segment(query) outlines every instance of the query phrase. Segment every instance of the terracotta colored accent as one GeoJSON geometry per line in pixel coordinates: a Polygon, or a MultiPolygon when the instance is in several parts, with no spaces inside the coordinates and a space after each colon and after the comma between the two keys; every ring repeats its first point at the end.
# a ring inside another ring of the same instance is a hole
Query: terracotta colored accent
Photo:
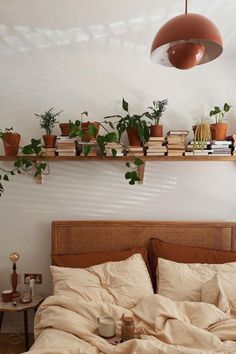
{"type": "Polygon", "coordinates": [[[119,261],[124,260],[136,253],[140,253],[142,256],[146,264],[148,264],[147,257],[147,249],[144,247],[135,247],[135,248],[124,250],[119,251],[103,252],[95,252],[83,254],[69,255],[52,255],[52,264],[57,266],[77,268],[87,268],[87,267],[111,261],[119,261]]]}
{"type": "Polygon", "coordinates": [[[205,48],[205,52],[202,59],[199,64],[205,63],[215,59],[222,53],[223,49],[223,44],[221,36],[219,31],[215,25],[209,19],[201,15],[188,13],[177,16],[173,18],[163,25],[156,35],[153,41],[151,49],[151,55],[156,56],[154,52],[163,46],[171,43],[176,44],[180,41],[186,41],[197,42],[198,44],[202,44],[205,48]]]}
{"type": "Polygon", "coordinates": [[[69,136],[69,123],[60,123],[59,125],[61,130],[62,136],[69,136]]]}
{"type": "Polygon", "coordinates": [[[198,263],[219,264],[236,261],[236,252],[211,249],[207,248],[182,245],[167,242],[154,238],[150,240],[148,252],[149,258],[149,262],[153,276],[153,280],[156,273],[158,258],[163,258],[172,261],[182,263],[198,263]]]}
{"type": "Polygon", "coordinates": [[[44,141],[45,147],[50,148],[55,147],[56,139],[57,139],[56,135],[43,135],[43,139],[44,141]]]}
{"type": "Polygon", "coordinates": [[[204,54],[205,50],[204,46],[197,43],[183,43],[175,45],[174,45],[169,48],[167,52],[168,52],[168,57],[172,65],[177,68],[182,70],[189,69],[199,64],[201,61],[204,54]]]}
{"type": "Polygon", "coordinates": [[[141,140],[138,134],[138,131],[136,127],[132,127],[127,129],[127,133],[130,147],[131,146],[141,146],[141,140]]]}
{"type": "Polygon", "coordinates": [[[21,137],[21,135],[17,133],[4,133],[2,138],[4,146],[6,156],[16,156],[18,153],[19,145],[21,137]]]}
{"type": "Polygon", "coordinates": [[[214,123],[216,124],[211,124],[210,127],[211,132],[212,140],[225,140],[227,133],[228,124],[226,123],[214,123]]]}
{"type": "Polygon", "coordinates": [[[163,126],[158,124],[154,124],[156,125],[151,125],[150,129],[150,133],[151,137],[162,137],[163,135],[163,126]]]}
{"type": "Polygon", "coordinates": [[[98,134],[100,126],[100,123],[98,122],[92,122],[88,121],[88,122],[81,123],[82,130],[85,134],[83,138],[82,137],[82,141],[87,142],[91,141],[89,140],[94,140],[95,138],[90,135],[88,131],[89,124],[90,125],[95,126],[95,127],[97,130],[97,134],[98,134]]]}

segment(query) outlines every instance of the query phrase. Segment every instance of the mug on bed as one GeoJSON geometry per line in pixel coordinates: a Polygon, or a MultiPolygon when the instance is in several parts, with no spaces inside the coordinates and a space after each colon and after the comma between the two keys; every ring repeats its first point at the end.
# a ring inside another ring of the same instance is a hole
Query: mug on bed
{"type": "Polygon", "coordinates": [[[116,333],[116,327],[115,320],[110,316],[100,316],[102,317],[98,318],[98,331],[99,335],[105,338],[109,338],[114,336],[116,333]]]}

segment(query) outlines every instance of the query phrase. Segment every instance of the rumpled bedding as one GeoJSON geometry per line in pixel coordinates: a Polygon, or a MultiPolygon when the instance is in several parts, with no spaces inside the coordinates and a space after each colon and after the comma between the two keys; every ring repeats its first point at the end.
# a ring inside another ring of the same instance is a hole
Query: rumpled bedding
{"type": "Polygon", "coordinates": [[[136,306],[129,310],[115,304],[89,300],[71,296],[65,294],[48,297],[40,307],[35,317],[35,331],[36,341],[30,350],[31,354],[93,354],[97,353],[112,354],[147,354],[151,353],[185,354],[236,353],[236,316],[236,310],[231,310],[230,314],[213,304],[200,302],[174,301],[166,297],[156,294],[141,299],[136,306]],[[134,316],[137,338],[117,345],[111,344],[106,340],[97,335],[98,317],[107,314],[115,319],[117,324],[117,333],[120,333],[121,322],[120,317],[124,314],[134,316]]]}

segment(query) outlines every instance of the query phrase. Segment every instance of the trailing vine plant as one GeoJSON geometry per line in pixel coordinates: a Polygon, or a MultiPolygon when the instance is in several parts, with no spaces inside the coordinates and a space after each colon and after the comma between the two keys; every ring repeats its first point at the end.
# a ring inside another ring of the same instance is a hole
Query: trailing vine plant
{"type": "MultiPolygon", "coordinates": [[[[133,155],[133,163],[126,162],[126,166],[130,169],[125,175],[125,180],[129,180],[129,184],[133,185],[140,180],[138,173],[139,166],[143,165],[144,163],[142,160],[136,157],[131,149],[120,142],[116,132],[109,132],[105,125],[101,122],[100,124],[107,133],[104,135],[97,135],[98,132],[96,127],[94,125],[90,124],[88,128],[89,134],[95,139],[100,151],[99,154],[100,156],[104,156],[107,142],[108,143],[114,142],[119,144],[122,148],[130,151],[133,155]]],[[[76,119],[75,123],[71,122],[69,123],[70,137],[75,137],[79,136],[79,137],[83,138],[84,134],[85,134],[81,127],[81,121],[77,120],[76,119]]],[[[83,144],[83,154],[87,157],[92,147],[88,144],[83,144]]],[[[116,158],[117,150],[113,148],[112,151],[112,156],[116,158]]],[[[109,124],[113,129],[115,128],[109,124]]],[[[106,123],[108,122],[103,122],[106,123]]]]}
{"type": "Polygon", "coordinates": [[[22,155],[35,155],[33,160],[28,157],[24,156],[17,156],[16,160],[14,161],[12,169],[5,169],[0,166],[0,197],[4,191],[4,182],[8,182],[10,177],[15,175],[24,173],[33,172],[35,179],[41,175],[46,175],[50,174],[50,170],[48,162],[42,161],[43,153],[41,139],[31,139],[31,143],[23,147],[19,147],[20,151],[21,151],[22,155]],[[37,157],[41,158],[37,162],[37,157]]]}

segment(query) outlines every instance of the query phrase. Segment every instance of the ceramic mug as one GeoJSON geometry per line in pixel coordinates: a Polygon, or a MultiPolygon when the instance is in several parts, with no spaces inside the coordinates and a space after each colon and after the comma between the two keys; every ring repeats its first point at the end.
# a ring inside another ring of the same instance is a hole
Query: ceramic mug
{"type": "Polygon", "coordinates": [[[109,338],[113,337],[116,333],[116,327],[115,320],[110,316],[100,316],[102,317],[98,318],[98,331],[99,335],[105,338],[109,338]]]}

